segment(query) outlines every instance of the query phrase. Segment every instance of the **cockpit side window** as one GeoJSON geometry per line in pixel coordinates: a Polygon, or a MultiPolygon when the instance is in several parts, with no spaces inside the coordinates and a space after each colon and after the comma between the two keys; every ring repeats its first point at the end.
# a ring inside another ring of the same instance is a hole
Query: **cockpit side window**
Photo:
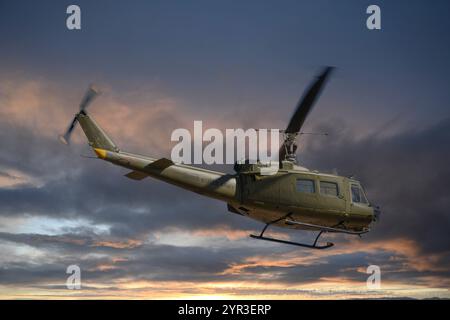
{"type": "Polygon", "coordinates": [[[352,202],[356,203],[360,203],[361,201],[361,196],[359,187],[356,185],[352,184],[351,186],[352,202]]]}
{"type": "Polygon", "coordinates": [[[369,203],[366,197],[364,189],[360,186],[361,202],[367,204],[369,203]]]}
{"type": "Polygon", "coordinates": [[[296,189],[298,192],[309,193],[315,193],[315,187],[314,180],[306,179],[297,179],[296,182],[296,189]]]}
{"type": "Polygon", "coordinates": [[[355,184],[351,184],[351,188],[352,202],[355,203],[362,203],[367,204],[368,202],[363,190],[362,189],[359,185],[355,184]]]}

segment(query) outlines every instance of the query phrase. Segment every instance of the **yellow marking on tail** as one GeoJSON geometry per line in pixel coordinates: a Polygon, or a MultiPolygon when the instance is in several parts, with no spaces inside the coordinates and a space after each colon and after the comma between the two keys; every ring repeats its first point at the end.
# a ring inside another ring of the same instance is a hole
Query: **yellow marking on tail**
{"type": "Polygon", "coordinates": [[[103,149],[95,148],[94,149],[94,150],[97,155],[100,159],[105,159],[107,154],[107,151],[103,149]]]}

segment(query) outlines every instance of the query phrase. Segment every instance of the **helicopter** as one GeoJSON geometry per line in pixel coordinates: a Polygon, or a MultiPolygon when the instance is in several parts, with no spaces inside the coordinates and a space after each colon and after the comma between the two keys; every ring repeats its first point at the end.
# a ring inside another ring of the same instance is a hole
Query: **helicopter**
{"type": "Polygon", "coordinates": [[[248,217],[265,224],[259,234],[250,234],[251,238],[313,249],[325,249],[334,246],[331,242],[320,244],[319,239],[323,233],[340,233],[359,236],[370,231],[369,225],[373,222],[379,220],[380,208],[369,202],[361,183],[352,177],[347,177],[310,170],[297,164],[296,156],[298,136],[302,134],[301,129],[334,68],[326,66],[305,92],[298,103],[286,129],[282,130],[283,140],[279,150],[279,169],[275,175],[265,175],[261,173],[264,164],[246,162],[234,164],[234,174],[220,172],[174,162],[167,158],[156,158],[131,153],[121,150],[87,112],[87,108],[100,92],[94,86],[90,86],[80,104],[80,110],[74,117],[64,135],[59,136],[64,144],[69,144],[71,135],[78,122],[81,126],[90,146],[98,158],[130,170],[125,177],[138,181],[151,177],[205,196],[225,202],[229,212],[248,217]],[[312,243],[304,243],[264,236],[269,226],[274,226],[293,229],[319,232],[312,243]]]}

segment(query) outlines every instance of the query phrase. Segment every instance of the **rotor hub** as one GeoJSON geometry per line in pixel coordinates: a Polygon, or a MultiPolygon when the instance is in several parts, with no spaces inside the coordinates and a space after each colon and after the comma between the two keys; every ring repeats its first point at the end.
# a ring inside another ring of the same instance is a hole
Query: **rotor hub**
{"type": "Polygon", "coordinates": [[[283,144],[285,148],[285,159],[280,159],[283,160],[289,161],[295,163],[296,163],[296,152],[297,148],[296,139],[299,133],[288,133],[284,132],[284,144],[283,144]]]}

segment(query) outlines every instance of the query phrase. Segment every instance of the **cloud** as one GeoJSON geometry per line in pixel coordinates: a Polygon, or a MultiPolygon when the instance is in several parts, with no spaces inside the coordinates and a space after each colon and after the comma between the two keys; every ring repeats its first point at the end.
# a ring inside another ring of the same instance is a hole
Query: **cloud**
{"type": "MultiPolygon", "coordinates": [[[[365,289],[365,268],[370,264],[381,265],[384,282],[390,288],[405,288],[412,291],[386,291],[381,294],[397,294],[407,292],[419,297],[418,291],[429,288],[433,294],[448,296],[448,291],[438,291],[448,286],[450,260],[448,231],[450,226],[448,185],[450,152],[444,147],[450,143],[450,120],[446,119],[425,129],[382,135],[357,136],[342,122],[318,124],[314,131],[326,131],[332,133],[328,139],[310,138],[300,147],[299,158],[308,167],[326,170],[337,168],[341,174],[356,174],[366,187],[370,200],[382,207],[382,221],[374,225],[372,232],[360,239],[339,235],[329,235],[337,246],[324,252],[308,251],[249,239],[247,235],[263,226],[259,223],[227,212],[226,205],[151,179],[138,182],[124,178],[125,170],[96,160],[81,158],[79,154],[88,152],[80,134],[69,149],[57,142],[56,135],[68,121],[76,108],[76,94],[70,93],[70,103],[63,97],[68,93],[53,83],[30,81],[17,86],[12,82],[4,86],[0,94],[0,146],[2,151],[0,155],[0,244],[6,253],[1,259],[0,282],[6,289],[24,287],[37,294],[64,295],[65,268],[70,264],[81,264],[86,287],[83,296],[195,296],[202,295],[294,297],[319,296],[328,290],[341,297],[368,295],[365,289]],[[39,222],[48,225],[48,229],[39,227],[39,222]]],[[[105,95],[92,106],[92,114],[121,145],[162,154],[169,150],[168,133],[174,126],[189,126],[190,119],[185,118],[177,101],[154,93],[145,96],[140,92],[118,98],[112,89],[106,88],[105,95]]],[[[269,231],[279,236],[309,239],[313,235],[274,227],[269,231]]],[[[265,120],[255,117],[254,127],[265,120]]]]}
{"type": "Polygon", "coordinates": [[[450,175],[450,151],[444,147],[450,143],[450,117],[424,129],[403,132],[393,136],[381,137],[375,134],[358,140],[353,139],[351,133],[343,134],[332,132],[333,128],[329,125],[323,126],[332,131],[330,139],[312,142],[307,149],[302,151],[306,155],[302,158],[307,165],[314,164],[314,168],[325,169],[339,168],[339,173],[345,175],[355,174],[363,183],[366,188],[370,200],[381,206],[382,212],[381,221],[368,236],[369,239],[390,239],[398,237],[406,237],[416,241],[418,248],[429,253],[440,252],[445,253],[449,252],[450,235],[448,231],[450,227],[448,208],[450,204],[447,179],[450,175]]]}

